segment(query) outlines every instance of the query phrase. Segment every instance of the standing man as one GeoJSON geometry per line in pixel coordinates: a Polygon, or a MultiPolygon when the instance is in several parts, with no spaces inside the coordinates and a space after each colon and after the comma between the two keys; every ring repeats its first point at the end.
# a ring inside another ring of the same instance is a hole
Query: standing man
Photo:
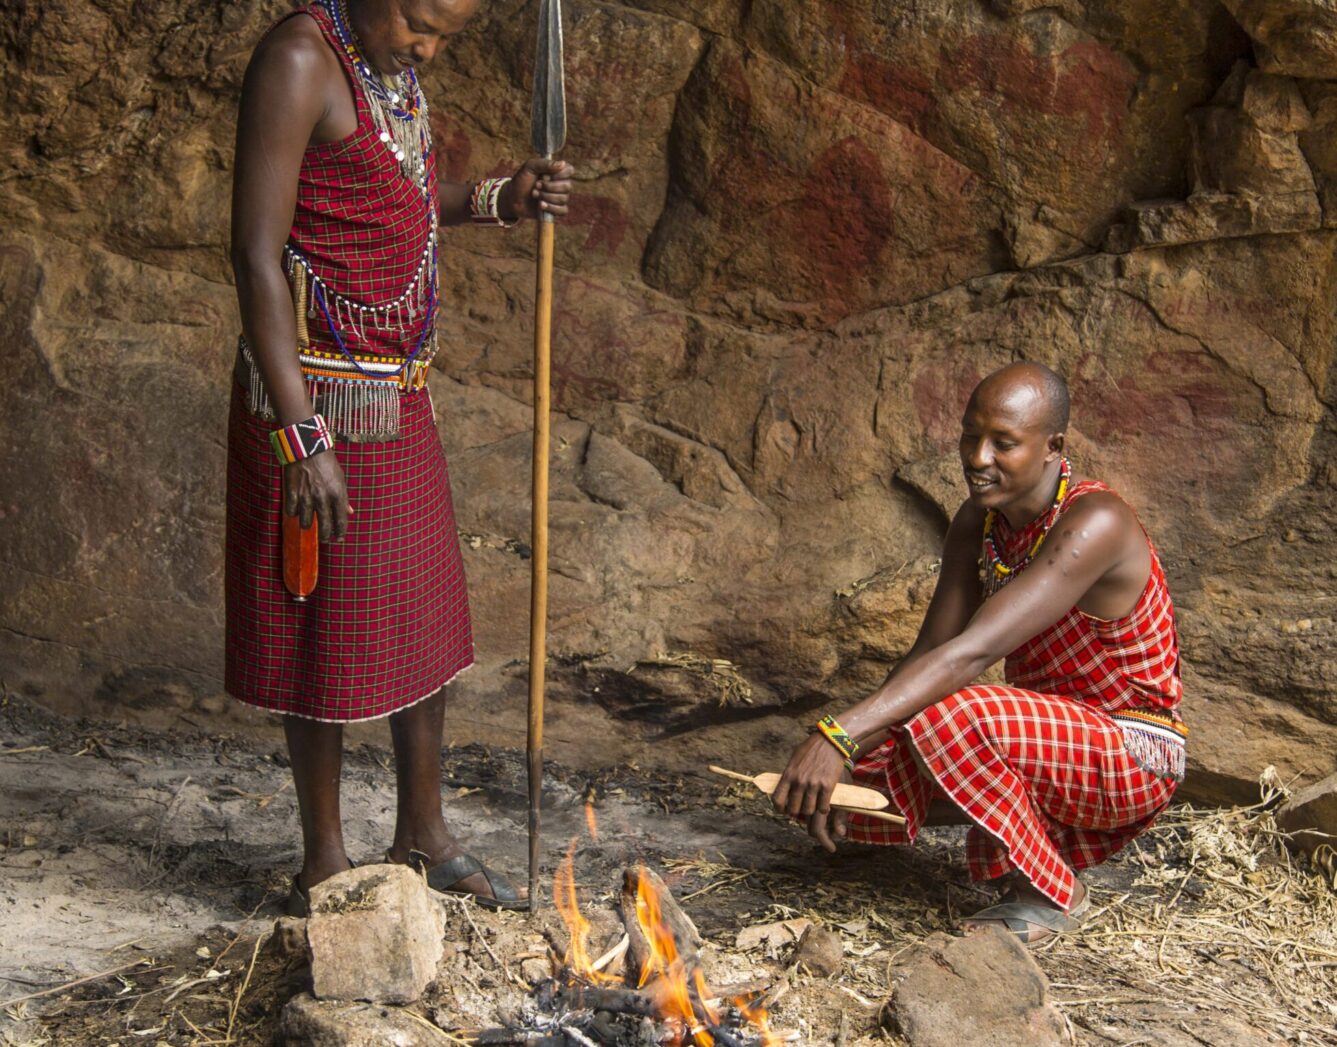
{"type": "Polygon", "coordinates": [[[1009,897],[969,919],[970,928],[1002,923],[1028,944],[1073,928],[1088,902],[1076,871],[1107,859],[1147,827],[1168,803],[1184,772],[1186,730],[1178,714],[1182,691],[1174,613],[1159,558],[1131,508],[1102,483],[1074,476],[1063,453],[1070,401],[1064,380],[1043,366],[1019,362],[988,376],[973,392],[964,415],[959,449],[969,495],[948,529],[939,581],[915,645],[878,690],[835,718],[825,716],[794,751],[772,798],[777,808],[806,822],[813,837],[834,851],[833,837],[872,843],[909,843],[926,822],[970,823],[966,854],[975,880],[1007,879],[1009,897]],[[880,789],[907,820],[903,830],[829,810],[832,787],[841,779],[880,789]],[[1006,687],[974,683],[989,666],[1006,657],[1006,687]]]}
{"type": "Polygon", "coordinates": [[[501,226],[567,210],[572,168],[563,162],[531,158],[512,177],[438,186],[427,108],[415,70],[438,55],[474,13],[479,0],[317,0],[280,21],[257,46],[245,76],[238,123],[232,221],[232,255],[243,327],[229,425],[226,567],[226,688],[235,698],[282,715],[301,816],[305,860],[293,882],[290,909],[302,910],[310,887],[350,866],[341,831],[339,795],[343,723],[389,716],[396,763],[398,814],[387,860],[422,868],[435,889],[475,895],[483,905],[526,907],[524,895],[461,848],[442,818],[439,782],[445,684],[473,663],[471,622],[445,462],[426,385],[436,343],[438,226],[476,222],[501,226]],[[320,522],[319,586],[305,603],[285,593],[281,557],[282,514],[320,522]]]}

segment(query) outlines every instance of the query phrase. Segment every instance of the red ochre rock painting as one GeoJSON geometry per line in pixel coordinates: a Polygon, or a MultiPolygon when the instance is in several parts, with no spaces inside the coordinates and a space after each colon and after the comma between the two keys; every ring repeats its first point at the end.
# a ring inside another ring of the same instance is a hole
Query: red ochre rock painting
{"type": "Polygon", "coordinates": [[[622,202],[612,197],[581,193],[573,197],[565,224],[573,226],[588,226],[588,232],[582,248],[587,251],[600,250],[609,257],[615,256],[631,225],[631,220],[622,202]]]}
{"type": "Polygon", "coordinates": [[[1129,97],[1137,77],[1126,58],[1093,41],[1081,41],[1051,56],[1035,54],[1019,41],[997,35],[971,37],[945,57],[938,76],[944,87],[953,91],[976,89],[998,98],[1001,111],[1019,119],[1032,114],[1084,118],[1088,137],[1078,143],[1087,152],[1096,150],[1117,136],[1128,109],[1129,97]]]}
{"type": "Polygon", "coordinates": [[[869,104],[920,134],[924,131],[928,118],[938,104],[934,96],[934,82],[920,70],[889,61],[872,52],[863,51],[850,54],[837,90],[846,96],[869,104]]]}
{"type": "Polygon", "coordinates": [[[470,167],[473,149],[469,136],[460,123],[434,109],[431,113],[431,121],[433,140],[437,155],[438,178],[447,182],[464,182],[479,176],[470,167]]]}
{"type": "Polygon", "coordinates": [[[878,157],[866,143],[852,136],[832,146],[817,157],[803,183],[803,191],[796,207],[784,214],[783,242],[799,245],[812,275],[810,291],[834,305],[854,294],[854,289],[865,281],[869,267],[875,264],[890,238],[893,227],[893,195],[878,157]],[[839,201],[858,201],[858,207],[841,206],[839,201]]]}

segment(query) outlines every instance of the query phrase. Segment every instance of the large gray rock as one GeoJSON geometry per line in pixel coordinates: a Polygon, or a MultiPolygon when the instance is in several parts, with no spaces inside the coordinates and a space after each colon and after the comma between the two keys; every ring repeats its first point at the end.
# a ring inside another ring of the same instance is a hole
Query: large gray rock
{"type": "Polygon", "coordinates": [[[403,865],[379,865],[354,868],[319,883],[311,892],[311,910],[306,929],[311,956],[313,991],[317,998],[399,1004],[416,1001],[436,975],[443,948],[444,927],[440,910],[422,876],[403,865]]]}
{"type": "Polygon", "coordinates": [[[292,998],[285,1007],[280,1020],[278,1038],[283,1047],[439,1047],[444,1038],[392,1007],[356,1002],[319,1000],[305,993],[292,998]]]}
{"type": "Polygon", "coordinates": [[[1067,1042],[1065,1021],[1048,999],[1047,978],[1015,935],[999,928],[991,928],[962,937],[934,934],[901,956],[892,972],[892,1007],[896,1022],[911,1047],[1058,1047],[1067,1042]]]}

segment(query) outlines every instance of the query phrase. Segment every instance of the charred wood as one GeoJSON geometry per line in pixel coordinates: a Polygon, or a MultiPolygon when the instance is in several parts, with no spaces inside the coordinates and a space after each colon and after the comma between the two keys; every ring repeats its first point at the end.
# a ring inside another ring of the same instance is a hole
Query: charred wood
{"type": "Polygon", "coordinates": [[[689,973],[699,966],[702,940],[696,927],[689,917],[683,912],[660,876],[642,865],[624,869],[623,886],[620,906],[622,919],[629,937],[626,971],[626,981],[633,985],[653,953],[653,947],[643,929],[639,887],[642,877],[658,897],[662,922],[673,938],[685,970],[689,973]]]}

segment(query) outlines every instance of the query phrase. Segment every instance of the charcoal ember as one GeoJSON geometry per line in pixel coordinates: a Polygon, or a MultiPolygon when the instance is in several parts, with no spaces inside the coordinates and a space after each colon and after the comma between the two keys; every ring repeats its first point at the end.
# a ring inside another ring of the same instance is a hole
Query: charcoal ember
{"type": "Polygon", "coordinates": [[[557,1003],[573,1010],[604,1011],[637,1015],[652,1015],[655,1011],[655,1001],[637,990],[572,985],[559,988],[556,998],[557,1003]]]}

